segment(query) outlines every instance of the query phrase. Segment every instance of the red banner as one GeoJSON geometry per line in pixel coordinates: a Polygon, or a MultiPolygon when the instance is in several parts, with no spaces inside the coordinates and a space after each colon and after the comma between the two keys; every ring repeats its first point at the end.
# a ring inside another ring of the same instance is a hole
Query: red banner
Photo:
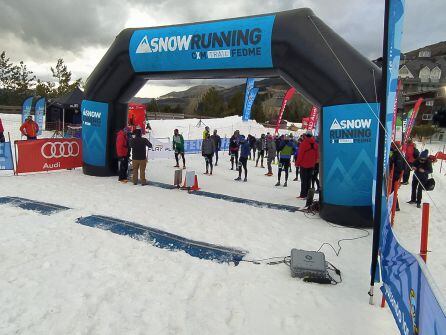
{"type": "Polygon", "coordinates": [[[282,102],[282,103],[278,119],[277,124],[275,129],[275,133],[277,134],[282,120],[284,110],[288,101],[291,99],[295,92],[295,88],[291,87],[286,93],[282,102]]]}
{"type": "Polygon", "coordinates": [[[139,126],[141,129],[143,134],[145,134],[145,130],[146,110],[146,106],[142,104],[133,103],[129,103],[128,106],[128,124],[131,126],[139,126]]]}
{"type": "Polygon", "coordinates": [[[407,141],[411,134],[412,129],[414,125],[418,112],[422,102],[423,102],[423,98],[419,98],[415,104],[413,111],[407,124],[407,128],[404,137],[404,144],[407,141]]]}
{"type": "Polygon", "coordinates": [[[312,131],[315,127],[319,116],[318,109],[317,107],[313,106],[310,112],[307,128],[308,131],[312,131]]]}
{"type": "Polygon", "coordinates": [[[445,160],[446,160],[446,153],[441,152],[437,152],[435,156],[436,159],[445,160]]]}
{"type": "Polygon", "coordinates": [[[76,168],[82,166],[82,140],[73,138],[69,139],[55,138],[53,139],[38,139],[40,140],[14,141],[17,149],[17,164],[16,173],[23,173],[47,171],[76,168]]]}

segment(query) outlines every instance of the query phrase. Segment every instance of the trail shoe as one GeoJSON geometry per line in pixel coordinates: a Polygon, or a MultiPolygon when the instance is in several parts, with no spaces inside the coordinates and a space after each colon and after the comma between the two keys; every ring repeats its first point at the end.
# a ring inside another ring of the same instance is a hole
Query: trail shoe
{"type": "Polygon", "coordinates": [[[183,169],[186,169],[186,166],[183,166],[183,169]]]}
{"type": "Polygon", "coordinates": [[[178,165],[173,166],[179,168],[179,165],[178,165]]]}
{"type": "Polygon", "coordinates": [[[243,181],[246,182],[247,182],[247,178],[245,177],[243,181]]]}
{"type": "Polygon", "coordinates": [[[410,204],[414,204],[417,202],[413,200],[411,200],[406,203],[410,204]]]}
{"type": "Polygon", "coordinates": [[[276,186],[280,186],[280,181],[279,181],[274,185],[276,186]]]}
{"type": "Polygon", "coordinates": [[[241,177],[238,177],[233,180],[237,181],[240,181],[241,179],[241,177]]]}
{"type": "Polygon", "coordinates": [[[298,178],[297,177],[292,180],[294,181],[298,181],[298,178]]]}
{"type": "Polygon", "coordinates": [[[285,181],[285,184],[284,182],[283,187],[287,187],[287,181],[285,181]]]}
{"type": "Polygon", "coordinates": [[[421,207],[420,203],[417,203],[417,208],[421,208],[421,207]]]}

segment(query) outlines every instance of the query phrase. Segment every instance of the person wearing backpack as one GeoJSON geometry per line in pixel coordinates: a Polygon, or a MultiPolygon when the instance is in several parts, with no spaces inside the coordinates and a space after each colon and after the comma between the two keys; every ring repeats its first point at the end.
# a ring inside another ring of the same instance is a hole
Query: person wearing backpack
{"type": "Polygon", "coordinates": [[[299,147],[299,151],[297,159],[297,165],[300,169],[301,177],[301,189],[299,199],[305,199],[307,198],[313,176],[314,169],[319,159],[318,145],[310,132],[308,132],[305,136],[299,147]]]}
{"type": "Polygon", "coordinates": [[[428,154],[429,154],[428,150],[423,150],[420,154],[418,158],[414,161],[413,166],[414,175],[412,181],[412,187],[411,200],[407,203],[412,204],[416,204],[419,209],[421,206],[422,194],[423,188],[425,188],[426,183],[428,179],[429,174],[433,172],[432,163],[428,158],[428,154]]]}

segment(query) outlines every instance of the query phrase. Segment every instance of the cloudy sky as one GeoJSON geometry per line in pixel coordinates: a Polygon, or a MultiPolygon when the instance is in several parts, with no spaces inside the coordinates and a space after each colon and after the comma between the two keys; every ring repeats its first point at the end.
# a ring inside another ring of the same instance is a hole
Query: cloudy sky
{"type": "MultiPolygon", "coordinates": [[[[146,27],[227,18],[273,12],[295,8],[308,7],[339,34],[371,60],[380,56],[382,47],[382,40],[384,0],[214,0],[210,1],[196,0],[26,0],[0,0],[0,51],[5,50],[10,58],[15,61],[23,60],[38,77],[45,80],[50,79],[50,66],[54,66],[58,58],[63,58],[75,77],[86,79],[111,44],[114,38],[124,27],[146,27]]],[[[407,51],[440,41],[446,40],[445,19],[445,0],[406,0],[406,12],[403,43],[403,50],[407,51]]],[[[200,81],[156,81],[149,83],[139,92],[138,96],[155,97],[174,90],[179,90],[201,82],[200,81]]],[[[233,83],[224,80],[211,82],[222,85],[233,83]]]]}

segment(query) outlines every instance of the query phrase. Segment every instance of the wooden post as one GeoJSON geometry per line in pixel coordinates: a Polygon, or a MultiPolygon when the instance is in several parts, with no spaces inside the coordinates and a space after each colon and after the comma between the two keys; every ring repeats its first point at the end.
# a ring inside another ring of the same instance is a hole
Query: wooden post
{"type": "Polygon", "coordinates": [[[427,203],[423,203],[422,212],[422,223],[421,236],[420,251],[420,255],[426,264],[427,259],[428,245],[428,239],[429,219],[429,215],[430,205],[427,203]]]}

